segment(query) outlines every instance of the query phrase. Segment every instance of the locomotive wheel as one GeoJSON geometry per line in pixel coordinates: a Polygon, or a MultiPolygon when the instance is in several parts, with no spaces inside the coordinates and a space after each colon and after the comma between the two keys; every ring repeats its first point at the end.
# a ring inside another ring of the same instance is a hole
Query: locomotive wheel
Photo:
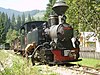
{"type": "Polygon", "coordinates": [[[46,63],[46,62],[45,58],[46,60],[45,53],[45,49],[43,49],[45,48],[41,49],[39,53],[40,53],[40,62],[46,63]]]}
{"type": "Polygon", "coordinates": [[[45,53],[45,49],[46,48],[42,47],[40,49],[35,52],[34,56],[32,56],[32,63],[34,64],[35,61],[39,62],[41,64],[46,64],[46,58],[45,53]]]}
{"type": "Polygon", "coordinates": [[[46,60],[45,54],[45,50],[43,46],[42,48],[35,53],[38,55],[36,55],[38,59],[41,64],[46,63],[46,62],[45,58],[46,60]]]}

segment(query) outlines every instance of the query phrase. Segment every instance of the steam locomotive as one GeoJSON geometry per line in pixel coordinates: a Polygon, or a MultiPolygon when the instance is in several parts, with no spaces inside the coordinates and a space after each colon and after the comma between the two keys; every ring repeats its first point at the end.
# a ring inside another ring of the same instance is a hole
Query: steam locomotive
{"type": "Polygon", "coordinates": [[[67,22],[66,24],[66,16],[64,15],[66,11],[68,8],[68,7],[65,2],[60,1],[55,3],[52,9],[53,9],[53,11],[57,14],[50,15],[49,19],[47,20],[49,21],[36,21],[28,22],[23,25],[22,26],[20,30],[20,42],[21,40],[19,50],[24,51],[25,51],[25,47],[29,44],[33,43],[33,41],[36,45],[36,48],[33,48],[31,52],[30,50],[31,59],[34,66],[35,61],[38,61],[44,63],[63,63],[67,62],[74,61],[78,60],[79,56],[79,42],[77,38],[74,39],[76,39],[73,43],[72,38],[74,38],[73,29],[67,22]]]}

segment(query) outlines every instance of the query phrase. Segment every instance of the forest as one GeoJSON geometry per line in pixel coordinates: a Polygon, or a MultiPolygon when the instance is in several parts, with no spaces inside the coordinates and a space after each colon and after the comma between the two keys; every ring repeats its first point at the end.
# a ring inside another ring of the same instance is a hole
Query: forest
{"type": "MultiPolygon", "coordinates": [[[[99,39],[100,42],[100,0],[64,0],[68,6],[69,7],[65,14],[67,17],[67,18],[66,22],[73,26],[75,30],[78,30],[80,32],[86,32],[86,31],[90,32],[94,32],[96,33],[95,37],[96,35],[99,39]]],[[[16,19],[13,13],[12,19],[11,17],[10,19],[6,13],[1,13],[0,11],[0,44],[7,43],[11,43],[11,41],[15,39],[17,36],[18,38],[20,33],[19,32],[20,26],[26,22],[32,21],[36,20],[31,16],[30,17],[30,13],[26,18],[24,12],[22,16],[18,16],[16,19]]],[[[45,12],[43,20],[47,20],[49,16],[52,11],[52,8],[54,4],[57,1],[55,0],[49,0],[49,3],[47,4],[46,13],[45,12]]]]}

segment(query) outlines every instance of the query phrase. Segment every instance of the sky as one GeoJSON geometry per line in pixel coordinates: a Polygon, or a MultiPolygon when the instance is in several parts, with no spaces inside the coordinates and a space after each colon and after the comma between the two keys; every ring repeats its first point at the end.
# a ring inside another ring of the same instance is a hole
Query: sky
{"type": "Polygon", "coordinates": [[[45,10],[46,8],[47,3],[48,5],[49,0],[0,0],[0,7],[2,7],[8,9],[12,9],[20,11],[29,11],[37,9],[40,10],[45,10]]]}

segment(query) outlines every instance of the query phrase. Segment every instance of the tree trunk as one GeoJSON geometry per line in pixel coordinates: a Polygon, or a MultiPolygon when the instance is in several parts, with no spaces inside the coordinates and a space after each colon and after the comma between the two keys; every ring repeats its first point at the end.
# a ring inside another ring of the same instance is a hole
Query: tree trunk
{"type": "Polygon", "coordinates": [[[97,36],[96,45],[96,52],[100,52],[100,42],[97,36]]]}

